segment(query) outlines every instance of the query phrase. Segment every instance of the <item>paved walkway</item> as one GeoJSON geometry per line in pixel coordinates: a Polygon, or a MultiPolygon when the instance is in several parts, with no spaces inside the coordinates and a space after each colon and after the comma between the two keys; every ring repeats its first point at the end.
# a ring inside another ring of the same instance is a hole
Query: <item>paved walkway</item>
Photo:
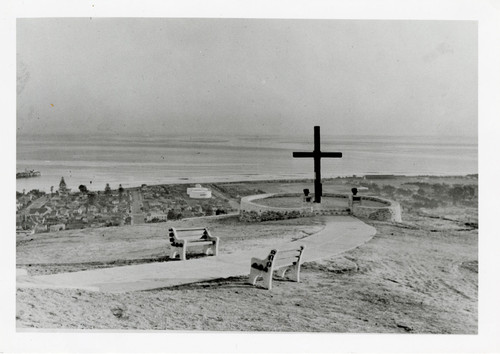
{"type": "MultiPolygon", "coordinates": [[[[161,288],[209,280],[245,275],[249,274],[251,257],[263,257],[267,256],[271,247],[264,249],[256,249],[247,251],[193,259],[185,261],[176,261],[125,266],[68,273],[63,273],[30,277],[21,275],[17,277],[17,287],[58,288],[74,288],[117,293],[161,288]]],[[[377,233],[374,228],[353,217],[345,216],[323,217],[326,225],[322,231],[292,243],[306,246],[303,257],[305,262],[313,261],[337,255],[357,247],[370,240],[377,233]]],[[[278,248],[289,244],[276,245],[278,248]]]]}

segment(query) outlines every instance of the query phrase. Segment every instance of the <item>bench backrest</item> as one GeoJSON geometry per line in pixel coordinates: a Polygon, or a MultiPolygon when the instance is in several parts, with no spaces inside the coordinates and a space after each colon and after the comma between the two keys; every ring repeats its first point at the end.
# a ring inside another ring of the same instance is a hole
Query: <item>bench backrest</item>
{"type": "Polygon", "coordinates": [[[271,269],[282,267],[283,266],[294,265],[299,264],[305,247],[304,245],[295,248],[285,249],[278,250],[276,249],[271,250],[267,258],[267,264],[252,264],[252,267],[268,272],[271,269]]]}
{"type": "Polygon", "coordinates": [[[294,265],[300,262],[301,256],[304,250],[304,246],[300,246],[296,248],[284,249],[276,250],[276,253],[273,255],[270,253],[271,260],[274,260],[274,267],[278,267],[286,265],[294,265]]]}
{"type": "Polygon", "coordinates": [[[170,228],[169,230],[170,242],[174,243],[181,239],[189,241],[203,240],[207,240],[211,239],[210,233],[207,228],[188,228],[180,229],[170,228]]]}

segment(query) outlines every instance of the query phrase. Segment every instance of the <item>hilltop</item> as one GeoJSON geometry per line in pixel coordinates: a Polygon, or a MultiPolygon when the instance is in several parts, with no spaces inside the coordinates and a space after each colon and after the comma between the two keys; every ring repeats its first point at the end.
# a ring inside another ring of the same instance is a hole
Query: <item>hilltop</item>
{"type": "MultiPolygon", "coordinates": [[[[271,292],[246,285],[243,277],[206,282],[159,290],[113,294],[64,289],[17,289],[17,328],[45,328],[209,330],[349,332],[432,333],[477,333],[477,269],[478,265],[477,180],[466,178],[435,178],[421,179],[410,177],[390,180],[364,181],[360,179],[342,179],[324,184],[336,191],[347,191],[354,185],[367,185],[370,192],[378,188],[379,195],[397,200],[403,205],[403,223],[397,224],[363,220],[377,229],[377,234],[370,242],[341,256],[303,265],[301,284],[277,281],[271,292]]],[[[266,246],[278,240],[299,238],[322,229],[321,218],[308,218],[252,223],[240,222],[237,217],[169,221],[165,223],[66,231],[34,235],[29,239],[17,239],[17,263],[31,274],[45,274],[137,263],[168,261],[166,230],[171,225],[186,227],[202,224],[208,226],[221,240],[221,253],[258,245],[266,246]]],[[[218,186],[231,199],[247,193],[296,190],[304,187],[299,183],[240,183],[218,186]]]]}

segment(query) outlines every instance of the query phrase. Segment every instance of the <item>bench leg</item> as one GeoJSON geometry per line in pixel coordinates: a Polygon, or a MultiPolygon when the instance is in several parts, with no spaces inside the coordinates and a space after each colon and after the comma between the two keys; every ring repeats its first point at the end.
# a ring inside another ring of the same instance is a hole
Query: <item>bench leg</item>
{"type": "Polygon", "coordinates": [[[175,259],[178,255],[180,260],[186,260],[186,251],[185,247],[175,247],[172,251],[170,257],[170,258],[175,259]]]}
{"type": "Polygon", "coordinates": [[[282,277],[280,278],[285,278],[285,273],[287,273],[289,279],[293,281],[300,282],[300,265],[294,265],[292,266],[284,267],[276,271],[277,276],[282,277]],[[286,272],[290,270],[290,272],[286,272]]]}
{"type": "Polygon", "coordinates": [[[296,264],[296,265],[289,267],[290,271],[289,276],[290,279],[297,282],[300,282],[300,264],[296,264]]]}
{"type": "Polygon", "coordinates": [[[290,267],[285,267],[278,269],[276,272],[277,276],[282,277],[280,278],[285,278],[285,274],[289,268],[290,267]]]}
{"type": "Polygon", "coordinates": [[[210,254],[214,255],[212,256],[217,256],[218,254],[218,249],[217,245],[206,245],[208,246],[204,246],[203,251],[207,257],[210,254]]]}
{"type": "Polygon", "coordinates": [[[217,240],[212,247],[213,253],[214,256],[218,256],[219,250],[219,244],[218,240],[217,240]]]}
{"type": "Polygon", "coordinates": [[[264,285],[264,287],[271,291],[272,287],[272,272],[265,272],[257,270],[252,268],[249,276],[248,283],[254,285],[255,287],[257,279],[261,277],[262,277],[264,285]]]}
{"type": "Polygon", "coordinates": [[[180,255],[180,260],[184,260],[182,261],[186,260],[186,246],[184,245],[181,250],[180,255]]]}
{"type": "Polygon", "coordinates": [[[177,248],[174,248],[171,253],[170,256],[171,259],[175,259],[179,253],[177,248]]]}
{"type": "Polygon", "coordinates": [[[251,268],[249,277],[248,282],[250,284],[255,286],[256,284],[256,282],[259,277],[261,272],[253,268],[251,268]]]}
{"type": "Polygon", "coordinates": [[[273,289],[272,288],[272,284],[273,272],[269,271],[263,275],[264,286],[269,290],[273,289]]]}

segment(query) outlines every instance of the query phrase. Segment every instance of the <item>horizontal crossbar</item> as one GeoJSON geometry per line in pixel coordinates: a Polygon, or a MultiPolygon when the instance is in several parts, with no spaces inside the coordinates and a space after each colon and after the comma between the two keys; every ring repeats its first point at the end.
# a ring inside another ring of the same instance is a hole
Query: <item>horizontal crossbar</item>
{"type": "Polygon", "coordinates": [[[296,259],[295,261],[285,262],[276,262],[274,265],[274,270],[276,270],[282,268],[291,266],[295,266],[297,264],[296,259]]]}
{"type": "Polygon", "coordinates": [[[278,251],[278,255],[285,253],[296,252],[300,252],[300,249],[296,248],[291,249],[279,250],[278,251]]]}
{"type": "Polygon", "coordinates": [[[204,231],[201,230],[197,231],[178,231],[177,229],[177,235],[180,237],[198,236],[200,236],[204,235],[204,231]]]}
{"type": "Polygon", "coordinates": [[[318,157],[318,156],[322,158],[342,158],[342,153],[340,152],[293,152],[293,157],[298,158],[311,158],[318,157]]]}
{"type": "Polygon", "coordinates": [[[207,239],[205,238],[203,238],[199,235],[195,235],[191,236],[182,236],[177,238],[180,240],[186,240],[188,241],[199,240],[203,241],[207,239]]]}
{"type": "Polygon", "coordinates": [[[277,262],[283,263],[287,261],[292,262],[292,261],[296,261],[299,257],[299,255],[291,256],[281,257],[278,255],[275,259],[275,261],[279,261],[277,262]]]}
{"type": "Polygon", "coordinates": [[[179,231],[190,231],[205,230],[205,228],[177,228],[174,230],[179,231]]]}
{"type": "Polygon", "coordinates": [[[215,243],[213,242],[215,241],[210,241],[202,240],[198,241],[194,240],[186,240],[188,245],[190,244],[203,245],[207,245],[215,243]]]}

